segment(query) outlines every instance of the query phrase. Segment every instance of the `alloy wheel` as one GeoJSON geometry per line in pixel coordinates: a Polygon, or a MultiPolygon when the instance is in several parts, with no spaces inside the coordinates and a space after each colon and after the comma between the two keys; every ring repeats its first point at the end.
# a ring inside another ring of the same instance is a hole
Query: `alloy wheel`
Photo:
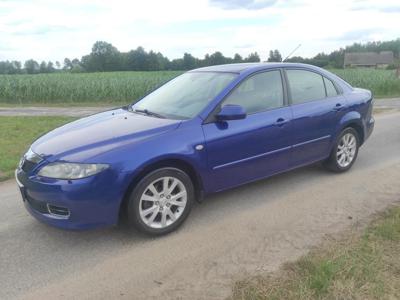
{"type": "Polygon", "coordinates": [[[141,220],[148,226],[152,228],[159,229],[165,228],[176,222],[181,216],[185,209],[187,202],[187,191],[185,185],[178,179],[174,177],[161,177],[149,184],[145,189],[141,196],[139,203],[139,212],[141,220]]]}
{"type": "Polygon", "coordinates": [[[337,162],[340,167],[345,168],[351,164],[356,154],[357,146],[357,142],[356,138],[351,132],[344,134],[340,140],[337,149],[336,156],[337,162]]]}

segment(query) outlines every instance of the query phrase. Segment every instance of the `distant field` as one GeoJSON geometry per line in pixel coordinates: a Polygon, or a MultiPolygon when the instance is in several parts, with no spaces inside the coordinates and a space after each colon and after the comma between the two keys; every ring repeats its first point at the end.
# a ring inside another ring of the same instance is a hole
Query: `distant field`
{"type": "Polygon", "coordinates": [[[79,103],[83,102],[88,103],[125,103],[130,102],[142,96],[164,82],[183,72],[169,71],[156,71],[154,72],[118,72],[96,73],[86,73],[74,74],[68,73],[25,75],[0,75],[0,103],[19,104],[31,103],[36,104],[57,104],[79,103]]]}
{"type": "Polygon", "coordinates": [[[374,93],[375,97],[396,97],[400,96],[400,79],[396,78],[394,70],[386,70],[364,69],[334,69],[330,71],[336,74],[348,82],[355,87],[365,88],[370,90],[374,93]]]}
{"type": "MultiPolygon", "coordinates": [[[[67,73],[28,75],[0,75],[0,103],[7,104],[43,104],[66,105],[84,103],[91,104],[106,103],[104,104],[127,103],[139,98],[162,83],[182,73],[178,71],[156,71],[154,72],[118,72],[73,74],[67,73]]],[[[337,74],[354,86],[370,89],[377,97],[393,97],[400,96],[400,80],[395,77],[395,71],[367,69],[336,69],[331,71],[337,74]]]]}

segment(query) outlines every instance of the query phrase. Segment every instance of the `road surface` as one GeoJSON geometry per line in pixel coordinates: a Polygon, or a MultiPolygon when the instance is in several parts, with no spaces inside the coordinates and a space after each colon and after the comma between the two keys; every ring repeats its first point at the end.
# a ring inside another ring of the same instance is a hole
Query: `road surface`
{"type": "Polygon", "coordinates": [[[304,168],[254,183],[209,197],[201,204],[196,204],[186,223],[176,232],[162,238],[149,238],[135,233],[124,227],[82,232],[68,232],[49,227],[33,219],[24,209],[15,184],[11,181],[0,184],[0,299],[221,299],[230,294],[232,283],[243,276],[276,270],[283,262],[297,258],[322,241],[326,235],[335,234],[400,200],[400,112],[377,115],[374,134],[361,149],[356,163],[349,172],[339,175],[327,172],[317,165],[304,168]]]}

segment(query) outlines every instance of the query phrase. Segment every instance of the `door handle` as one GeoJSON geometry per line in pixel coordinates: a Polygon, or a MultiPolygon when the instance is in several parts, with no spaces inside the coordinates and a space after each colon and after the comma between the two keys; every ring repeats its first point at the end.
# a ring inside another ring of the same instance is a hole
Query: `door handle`
{"type": "Polygon", "coordinates": [[[333,109],[333,110],[338,111],[340,111],[343,107],[344,106],[340,103],[337,103],[333,109]]]}
{"type": "Polygon", "coordinates": [[[279,126],[280,127],[289,122],[289,120],[285,120],[284,118],[278,118],[274,124],[275,126],[279,126]]]}

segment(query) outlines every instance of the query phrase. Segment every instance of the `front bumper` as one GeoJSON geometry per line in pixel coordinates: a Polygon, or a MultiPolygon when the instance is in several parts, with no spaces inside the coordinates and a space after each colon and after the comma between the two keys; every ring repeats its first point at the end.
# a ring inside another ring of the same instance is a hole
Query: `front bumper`
{"type": "Polygon", "coordinates": [[[42,178],[35,176],[30,176],[20,169],[16,169],[15,174],[16,180],[25,206],[29,213],[37,219],[45,223],[62,229],[81,230],[101,227],[112,226],[118,222],[119,209],[123,194],[122,179],[110,171],[106,170],[96,175],[87,178],[76,180],[62,180],[42,178]]]}
{"type": "Polygon", "coordinates": [[[367,140],[369,138],[373,131],[375,123],[375,120],[373,116],[372,115],[366,125],[366,129],[365,140],[367,140]]]}

